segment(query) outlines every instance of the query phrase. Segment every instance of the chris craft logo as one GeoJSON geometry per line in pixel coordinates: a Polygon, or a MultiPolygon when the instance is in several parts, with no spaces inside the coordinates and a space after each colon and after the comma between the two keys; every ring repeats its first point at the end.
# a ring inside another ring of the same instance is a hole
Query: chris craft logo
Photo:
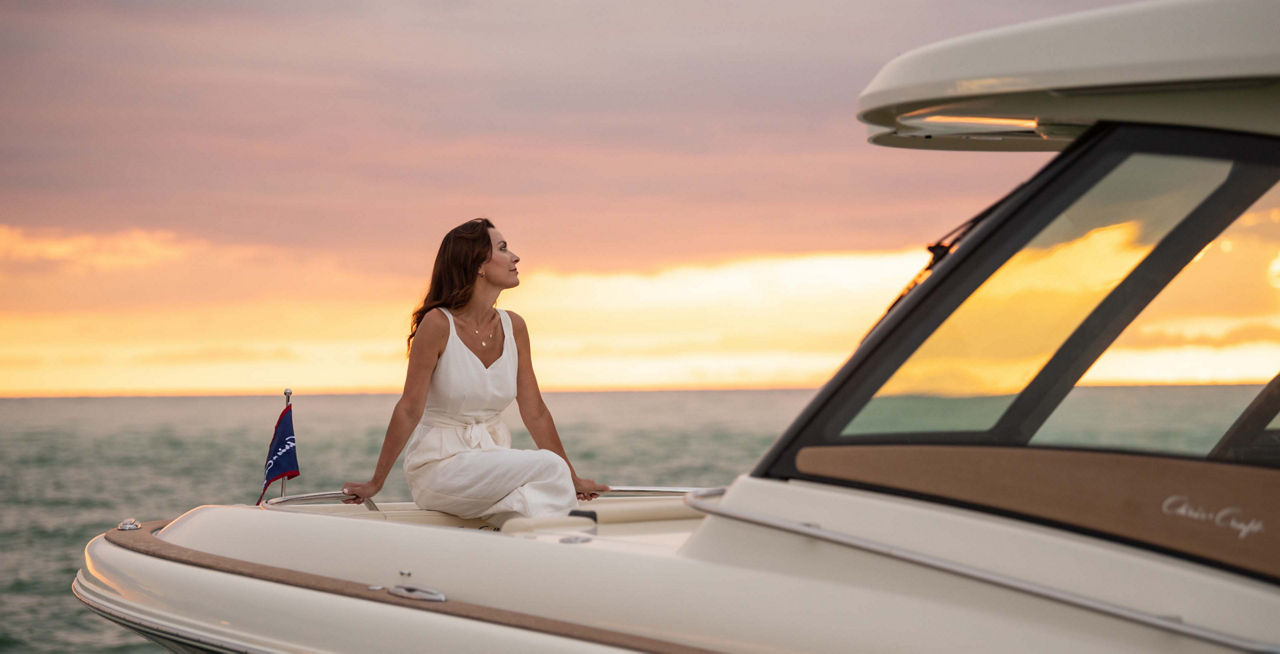
{"type": "Polygon", "coordinates": [[[276,450],[270,457],[265,466],[265,471],[269,477],[271,469],[279,458],[291,450],[295,449],[296,443],[294,436],[288,436],[285,441],[284,445],[276,450]]]}
{"type": "Polygon", "coordinates": [[[1244,516],[1241,507],[1227,507],[1214,510],[1193,503],[1187,495],[1173,495],[1166,498],[1162,505],[1162,512],[1165,514],[1206,523],[1219,527],[1235,531],[1241,541],[1253,534],[1264,531],[1264,525],[1261,520],[1244,516]]]}

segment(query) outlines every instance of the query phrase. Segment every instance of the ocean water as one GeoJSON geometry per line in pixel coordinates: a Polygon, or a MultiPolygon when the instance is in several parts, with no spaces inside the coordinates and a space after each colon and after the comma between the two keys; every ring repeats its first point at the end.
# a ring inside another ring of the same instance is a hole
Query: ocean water
{"type": "MultiPolygon", "coordinates": [[[[84,544],[128,516],[144,520],[174,517],[198,504],[254,503],[261,487],[262,467],[273,427],[284,401],[279,397],[0,399],[0,488],[6,496],[0,507],[0,652],[161,652],[161,648],[87,610],[70,592],[70,584],[81,564],[84,544]]],[[[722,486],[753,465],[812,397],[813,390],[602,393],[549,393],[545,396],[574,465],[581,474],[612,485],[722,486]]],[[[369,478],[396,395],[294,395],[293,403],[301,476],[288,482],[288,493],[338,490],[344,481],[369,478]]],[[[378,498],[391,501],[411,499],[398,465],[378,498]]],[[[514,408],[506,416],[516,447],[534,447],[514,408]]]]}
{"type": "MultiPolygon", "coordinates": [[[[0,488],[6,496],[0,511],[0,652],[160,652],[160,648],[88,611],[70,592],[70,583],[82,563],[83,544],[128,516],[144,520],[174,517],[199,504],[253,503],[257,498],[271,430],[283,405],[283,397],[0,399],[0,488]]],[[[550,393],[545,396],[568,452],[580,474],[614,485],[720,486],[749,470],[813,396],[814,390],[608,393],[550,393]]],[[[1035,444],[1166,451],[1196,456],[1207,452],[1261,388],[1257,386],[1076,388],[1031,442],[1035,444]]],[[[289,493],[338,490],[344,481],[366,479],[372,470],[396,395],[301,396],[294,397],[294,422],[302,475],[288,483],[289,493]]],[[[927,430],[988,415],[991,398],[900,398],[885,403],[875,418],[888,424],[905,421],[927,430]]],[[[379,496],[383,500],[409,500],[410,493],[398,465],[379,496]]],[[[506,416],[516,447],[534,447],[513,408],[506,416]]]]}

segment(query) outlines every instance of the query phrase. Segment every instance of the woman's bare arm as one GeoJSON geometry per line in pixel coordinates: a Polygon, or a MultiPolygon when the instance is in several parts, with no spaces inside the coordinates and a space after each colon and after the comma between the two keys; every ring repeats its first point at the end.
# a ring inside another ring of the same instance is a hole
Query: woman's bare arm
{"type": "Polygon", "coordinates": [[[594,499],[601,492],[609,490],[608,486],[578,476],[567,456],[550,412],[543,399],[533,370],[528,329],[524,319],[513,312],[508,312],[511,318],[518,354],[517,395],[516,399],[521,417],[537,447],[557,453],[568,464],[579,499],[594,499]]]}
{"type": "Polygon", "coordinates": [[[348,482],[343,485],[343,492],[356,497],[344,501],[348,503],[359,503],[377,494],[381,489],[393,466],[423,414],[433,372],[448,339],[449,322],[441,311],[433,310],[425,315],[414,338],[411,346],[404,390],[393,411],[372,478],[366,482],[348,482]]]}

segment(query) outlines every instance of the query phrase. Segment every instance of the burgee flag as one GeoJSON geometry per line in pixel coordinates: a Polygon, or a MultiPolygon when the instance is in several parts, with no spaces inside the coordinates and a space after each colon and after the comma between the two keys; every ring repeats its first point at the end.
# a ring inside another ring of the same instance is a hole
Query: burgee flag
{"type": "Polygon", "coordinates": [[[296,451],[296,445],[291,413],[292,405],[288,403],[277,420],[265,465],[262,491],[257,501],[260,504],[268,486],[273,482],[280,479],[292,479],[300,474],[296,451]]]}

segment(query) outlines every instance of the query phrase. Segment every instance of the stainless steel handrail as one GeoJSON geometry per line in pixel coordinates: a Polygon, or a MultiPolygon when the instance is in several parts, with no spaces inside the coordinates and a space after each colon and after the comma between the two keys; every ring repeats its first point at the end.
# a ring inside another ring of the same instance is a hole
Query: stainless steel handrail
{"type": "MultiPolygon", "coordinates": [[[[298,504],[312,504],[323,503],[335,500],[343,500],[356,497],[339,491],[326,491],[284,496],[267,500],[266,504],[272,506],[278,506],[298,504]]],[[[367,498],[362,504],[370,511],[379,511],[378,507],[371,498],[367,498]]]]}
{"type": "Polygon", "coordinates": [[[700,487],[676,487],[654,486],[612,486],[610,490],[601,495],[608,496],[682,496],[692,493],[708,490],[700,487]]]}
{"type": "Polygon", "coordinates": [[[803,523],[741,510],[722,507],[705,500],[725,495],[726,487],[697,490],[684,496],[686,506],[708,514],[740,521],[870,552],[917,564],[1100,613],[1250,652],[1280,653],[1280,644],[1260,642],[1185,623],[1175,616],[1161,616],[978,568],[961,563],[827,529],[812,523],[803,523]]]}

